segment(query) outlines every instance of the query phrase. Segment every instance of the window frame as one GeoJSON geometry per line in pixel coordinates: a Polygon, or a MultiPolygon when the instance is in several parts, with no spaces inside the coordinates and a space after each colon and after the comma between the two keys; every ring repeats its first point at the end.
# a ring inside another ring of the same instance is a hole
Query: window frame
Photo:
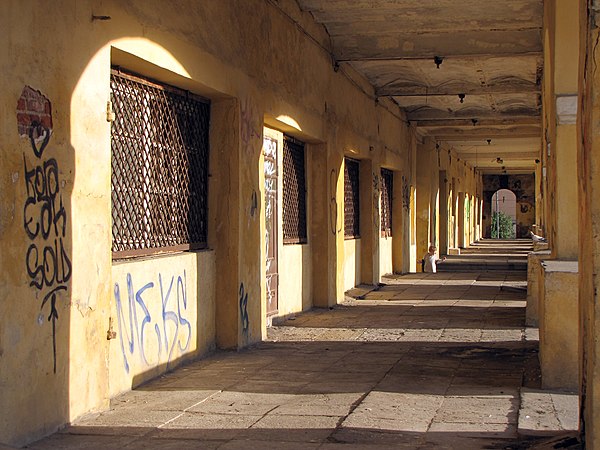
{"type": "Polygon", "coordinates": [[[393,171],[385,168],[381,168],[381,206],[380,210],[381,220],[381,235],[384,237],[392,237],[393,217],[393,171]]]}
{"type": "Polygon", "coordinates": [[[347,240],[356,239],[360,239],[360,161],[345,156],[344,163],[344,238],[347,240]]]}
{"type": "Polygon", "coordinates": [[[283,151],[282,192],[283,198],[282,215],[283,245],[298,244],[308,244],[307,209],[306,166],[306,143],[285,134],[283,136],[283,151]],[[297,203],[292,204],[293,198],[297,199],[297,203]],[[301,164],[297,163],[301,160],[301,164]]]}
{"type": "Polygon", "coordinates": [[[170,85],[113,66],[111,70],[110,85],[111,100],[115,117],[111,124],[111,240],[112,256],[114,260],[176,252],[207,249],[208,231],[208,201],[210,106],[208,99],[170,85]],[[140,91],[147,89],[141,103],[139,98],[119,111],[114,110],[116,98],[113,83],[135,83],[140,91]],[[197,127],[184,134],[177,128],[161,128],[156,125],[165,123],[165,113],[171,114],[175,122],[193,120],[197,127]],[[120,211],[115,210],[115,197],[124,192],[130,192],[130,205],[123,206],[127,200],[119,201],[120,211]],[[121,136],[115,129],[118,114],[131,115],[121,123],[121,136]],[[126,186],[115,179],[128,176],[138,180],[126,186]],[[172,220],[180,224],[175,233],[168,233],[172,220]],[[127,107],[133,109],[142,103],[142,111],[126,111],[127,107]],[[138,140],[136,144],[123,144],[125,139],[138,140]],[[202,135],[191,142],[190,135],[194,133],[202,135]],[[179,202],[180,208],[164,208],[179,202]],[[122,160],[115,172],[117,158],[122,160]],[[120,226],[119,232],[115,238],[115,229],[120,226]],[[162,102],[162,112],[156,106],[162,102]],[[178,136],[178,143],[173,138],[173,134],[178,136]],[[132,117],[139,122],[132,124],[132,117]],[[126,81],[115,81],[117,77],[126,81]],[[115,224],[116,218],[121,224],[115,224]]]}

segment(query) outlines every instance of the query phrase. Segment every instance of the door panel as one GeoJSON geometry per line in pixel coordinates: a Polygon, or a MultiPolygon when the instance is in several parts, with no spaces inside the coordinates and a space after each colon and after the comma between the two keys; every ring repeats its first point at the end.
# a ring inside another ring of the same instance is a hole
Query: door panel
{"type": "Polygon", "coordinates": [[[265,198],[265,216],[266,234],[265,238],[266,248],[266,284],[267,306],[267,315],[271,315],[277,313],[278,309],[278,206],[277,202],[278,188],[278,176],[277,163],[278,141],[271,137],[265,136],[263,145],[264,153],[265,198]]]}

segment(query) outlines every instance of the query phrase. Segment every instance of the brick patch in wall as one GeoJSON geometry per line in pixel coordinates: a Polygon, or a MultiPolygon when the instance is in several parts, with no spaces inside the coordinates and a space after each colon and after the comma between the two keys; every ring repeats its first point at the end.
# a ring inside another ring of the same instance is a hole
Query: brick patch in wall
{"type": "Polygon", "coordinates": [[[52,129],[52,123],[51,102],[39,91],[35,90],[29,86],[25,86],[18,101],[16,111],[18,130],[19,136],[24,137],[31,137],[36,140],[45,138],[46,130],[51,133],[52,129]]]}

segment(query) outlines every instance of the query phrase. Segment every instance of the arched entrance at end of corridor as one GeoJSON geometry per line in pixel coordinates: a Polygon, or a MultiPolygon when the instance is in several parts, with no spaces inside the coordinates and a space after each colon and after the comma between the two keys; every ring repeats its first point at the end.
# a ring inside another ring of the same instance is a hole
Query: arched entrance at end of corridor
{"type": "Polygon", "coordinates": [[[482,174],[483,190],[482,195],[483,199],[482,212],[482,238],[494,238],[492,227],[494,216],[494,211],[498,210],[502,212],[510,207],[509,215],[514,223],[515,238],[528,238],[530,230],[535,223],[535,174],[482,174]],[[498,199],[498,204],[496,209],[496,199],[498,199]],[[517,198],[512,201],[513,195],[517,198]]]}
{"type": "Polygon", "coordinates": [[[490,237],[496,239],[514,239],[516,236],[516,213],[517,201],[515,193],[508,189],[500,189],[492,195],[491,204],[491,233],[490,237]]]}

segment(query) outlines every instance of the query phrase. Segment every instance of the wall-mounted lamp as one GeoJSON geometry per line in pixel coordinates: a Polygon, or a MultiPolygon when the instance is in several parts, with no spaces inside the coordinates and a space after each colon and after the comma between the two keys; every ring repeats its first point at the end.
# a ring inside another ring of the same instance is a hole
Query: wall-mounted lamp
{"type": "Polygon", "coordinates": [[[434,56],[434,63],[436,64],[436,68],[439,69],[443,61],[443,57],[438,56],[434,56]]]}
{"type": "Polygon", "coordinates": [[[458,97],[460,101],[460,103],[464,103],[464,100],[466,96],[467,95],[463,93],[459,93],[461,94],[458,94],[458,97]]]}

